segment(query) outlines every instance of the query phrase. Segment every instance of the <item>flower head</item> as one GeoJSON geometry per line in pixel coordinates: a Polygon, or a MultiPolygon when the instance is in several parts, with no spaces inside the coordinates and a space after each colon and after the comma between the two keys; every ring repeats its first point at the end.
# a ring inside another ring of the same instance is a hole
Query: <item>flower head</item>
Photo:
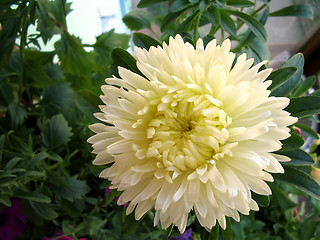
{"type": "Polygon", "coordinates": [[[148,50],[136,48],[137,65],[145,78],[124,68],[118,67],[120,78],[115,77],[106,79],[107,85],[102,86],[102,101],[106,104],[101,106],[101,112],[94,115],[99,119],[108,124],[98,123],[91,125],[90,129],[97,134],[87,140],[92,143],[96,157],[93,163],[98,165],[113,164],[101,172],[100,176],[111,180],[111,187],[123,192],[118,201],[119,205],[128,202],[127,215],[135,210],[135,216],[138,220],[150,209],[155,208],[154,225],[160,220],[163,229],[174,223],[182,233],[186,227],[189,212],[193,209],[201,225],[210,230],[218,221],[222,229],[226,227],[226,216],[240,221],[239,212],[247,215],[251,209],[258,210],[258,206],[251,196],[251,191],[263,195],[270,195],[271,191],[265,181],[273,181],[272,175],[267,172],[283,173],[283,169],[279,161],[288,161],[289,158],[272,153],[282,148],[280,140],[290,137],[288,126],[297,121],[282,109],[290,103],[288,98],[270,97],[268,87],[272,81],[265,81],[272,69],[258,70],[265,62],[253,66],[253,59],[247,59],[245,54],[240,55],[234,64],[235,54],[230,51],[230,40],[225,40],[221,46],[217,46],[214,39],[205,48],[202,39],[197,40],[196,49],[190,43],[184,43],[181,37],[177,35],[162,46],[152,47],[148,50]]]}

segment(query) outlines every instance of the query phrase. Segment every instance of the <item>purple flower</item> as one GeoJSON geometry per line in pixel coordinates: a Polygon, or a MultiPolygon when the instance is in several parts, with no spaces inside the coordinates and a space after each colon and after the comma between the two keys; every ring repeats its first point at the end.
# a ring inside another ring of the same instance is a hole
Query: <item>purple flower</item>
{"type": "MultiPolygon", "coordinates": [[[[64,234],[61,230],[59,230],[51,237],[42,237],[41,240],[74,240],[69,236],[64,236],[61,235],[65,235],[64,234]],[[61,238],[58,236],[62,236],[61,238]]],[[[85,238],[81,238],[78,240],[88,240],[85,238]]]]}
{"type": "MultiPolygon", "coordinates": [[[[109,186],[105,188],[105,191],[107,195],[110,194],[110,190],[109,186]]],[[[115,196],[113,200],[114,201],[116,201],[120,198],[116,196],[115,196]]],[[[123,204],[124,209],[128,204],[129,203],[124,203],[126,204],[123,204]]]]}
{"type": "Polygon", "coordinates": [[[21,205],[18,199],[12,201],[11,207],[4,207],[0,213],[0,239],[10,240],[14,240],[21,236],[24,230],[25,226],[26,216],[23,214],[21,205]]]}
{"type": "Polygon", "coordinates": [[[171,240],[191,240],[192,234],[192,229],[190,228],[181,235],[177,237],[170,237],[171,240]]]}

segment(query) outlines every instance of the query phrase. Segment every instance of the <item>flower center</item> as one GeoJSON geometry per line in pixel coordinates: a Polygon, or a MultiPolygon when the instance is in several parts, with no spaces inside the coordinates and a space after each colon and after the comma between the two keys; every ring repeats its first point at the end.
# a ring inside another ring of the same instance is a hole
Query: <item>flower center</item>
{"type": "Polygon", "coordinates": [[[232,119],[219,107],[221,103],[210,95],[202,94],[196,95],[192,94],[191,97],[185,96],[181,92],[179,93],[170,95],[162,98],[161,104],[158,104],[156,113],[154,118],[149,122],[149,126],[147,130],[147,137],[151,140],[148,147],[147,154],[148,157],[155,157],[167,168],[174,167],[180,170],[184,171],[188,169],[195,169],[207,162],[214,163],[230,149],[223,148],[229,137],[227,126],[231,123],[232,119]]]}

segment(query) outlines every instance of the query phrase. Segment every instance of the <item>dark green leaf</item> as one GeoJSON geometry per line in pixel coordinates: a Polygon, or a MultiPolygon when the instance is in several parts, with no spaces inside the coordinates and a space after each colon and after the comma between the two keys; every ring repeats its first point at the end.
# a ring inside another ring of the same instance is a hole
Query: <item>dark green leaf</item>
{"type": "Polygon", "coordinates": [[[237,34],[237,29],[233,19],[228,15],[230,14],[224,11],[226,10],[220,10],[220,18],[221,16],[220,22],[222,29],[231,35],[234,36],[237,34]]]}
{"type": "Polygon", "coordinates": [[[251,16],[245,13],[239,11],[229,10],[223,10],[241,19],[242,21],[246,23],[251,30],[258,38],[263,38],[261,39],[267,40],[267,35],[266,31],[264,27],[258,20],[251,16]]]}
{"type": "Polygon", "coordinates": [[[51,199],[47,196],[39,192],[21,192],[23,193],[14,194],[14,197],[22,199],[26,199],[32,201],[42,203],[50,203],[51,201],[51,199]]]}
{"type": "Polygon", "coordinates": [[[52,118],[45,121],[44,126],[41,133],[43,141],[46,147],[50,149],[53,149],[67,143],[72,135],[71,129],[68,125],[68,123],[65,119],[62,114],[59,114],[52,117],[52,118]]]}
{"type": "Polygon", "coordinates": [[[3,194],[1,194],[0,197],[0,203],[4,204],[6,206],[10,207],[11,206],[11,202],[9,197],[3,194]]]}
{"type": "Polygon", "coordinates": [[[229,217],[226,217],[226,229],[222,231],[223,240],[232,240],[233,238],[232,226],[231,221],[229,217]]]}
{"type": "Polygon", "coordinates": [[[178,12],[185,8],[186,6],[190,6],[194,4],[187,0],[176,0],[169,6],[168,11],[170,13],[178,12]]]}
{"type": "Polygon", "coordinates": [[[290,137],[286,139],[281,141],[283,145],[281,149],[281,151],[291,151],[299,148],[304,144],[304,140],[296,131],[292,130],[290,132],[291,136],[290,137]]]}
{"type": "Polygon", "coordinates": [[[9,161],[4,169],[6,171],[7,171],[13,168],[21,159],[22,158],[17,157],[15,158],[13,158],[9,161]]]}
{"type": "Polygon", "coordinates": [[[213,6],[213,5],[208,8],[208,17],[210,21],[213,26],[217,26],[220,25],[220,18],[221,18],[219,9],[216,7],[213,6]]]}
{"type": "Polygon", "coordinates": [[[269,206],[270,202],[270,197],[268,196],[266,196],[254,193],[255,192],[250,193],[252,194],[253,201],[254,199],[260,207],[265,207],[269,206]]]}
{"type": "Polygon", "coordinates": [[[27,113],[24,107],[17,103],[13,102],[14,103],[9,104],[8,108],[9,116],[10,114],[11,126],[14,130],[15,129],[23,123],[27,116],[27,113]]]}
{"type": "Polygon", "coordinates": [[[45,87],[43,90],[42,96],[43,98],[41,102],[42,106],[42,111],[45,117],[50,117],[54,115],[59,113],[63,113],[66,115],[72,109],[74,98],[74,92],[69,83],[55,83],[53,84],[45,87]]]}
{"type": "Polygon", "coordinates": [[[318,132],[316,132],[310,127],[306,125],[296,123],[295,126],[299,128],[304,132],[311,137],[315,139],[319,139],[319,137],[317,133],[318,132]]]}
{"type": "Polygon", "coordinates": [[[29,177],[34,178],[38,178],[45,177],[45,174],[41,172],[37,171],[28,171],[19,175],[19,178],[29,177]]]}
{"type": "Polygon", "coordinates": [[[135,46],[149,50],[150,47],[153,46],[155,47],[162,44],[158,42],[158,41],[151,37],[145,34],[136,32],[137,33],[133,33],[133,35],[132,39],[135,45],[135,46]]]}
{"type": "Polygon", "coordinates": [[[301,118],[305,118],[320,113],[320,96],[305,96],[301,97],[291,98],[290,103],[285,109],[286,111],[290,112],[293,116],[301,118]]]}
{"type": "Polygon", "coordinates": [[[248,48],[252,51],[252,54],[248,53],[248,57],[252,57],[254,58],[256,63],[258,63],[270,58],[270,53],[267,44],[264,39],[254,37],[256,38],[251,39],[253,40],[248,44],[248,48]]]}
{"type": "Polygon", "coordinates": [[[77,107],[87,116],[96,121],[96,118],[92,115],[100,110],[98,106],[102,104],[102,100],[101,102],[100,98],[90,91],[86,90],[81,90],[77,92],[75,100],[76,104],[77,107]]]}
{"type": "Polygon", "coordinates": [[[59,216],[57,212],[52,209],[52,205],[48,203],[41,203],[33,201],[29,201],[29,203],[33,209],[38,215],[47,220],[52,220],[58,217],[59,216]]]}
{"type": "Polygon", "coordinates": [[[270,94],[273,96],[284,96],[294,89],[299,83],[303,72],[304,60],[303,55],[300,53],[298,53],[290,58],[287,62],[285,62],[281,68],[290,67],[297,67],[298,69],[298,71],[292,77],[279,87],[270,94]]]}
{"type": "Polygon", "coordinates": [[[316,76],[311,76],[307,78],[300,83],[295,89],[292,96],[297,97],[306,92],[311,88],[312,88],[316,81],[316,76]]]}
{"type": "Polygon", "coordinates": [[[270,16],[291,16],[308,18],[312,20],[313,18],[313,12],[311,6],[303,4],[294,4],[274,12],[270,13],[270,16]]]}
{"type": "Polygon", "coordinates": [[[297,150],[289,151],[280,151],[276,153],[287,156],[292,160],[289,162],[283,162],[281,163],[285,165],[304,166],[312,165],[314,164],[314,160],[313,159],[309,154],[304,151],[300,149],[295,149],[297,150]]]}
{"type": "Polygon", "coordinates": [[[193,29],[194,24],[197,19],[198,18],[202,15],[201,14],[200,10],[197,10],[190,16],[182,22],[178,28],[177,28],[175,33],[179,33],[191,31],[189,30],[193,29]]]}
{"type": "Polygon", "coordinates": [[[140,0],[140,1],[137,6],[137,7],[142,8],[148,7],[156,3],[167,1],[168,0],[140,0]]]}
{"type": "MultiPolygon", "coordinates": [[[[280,209],[283,211],[290,209],[291,209],[297,206],[297,203],[292,200],[288,195],[288,193],[283,190],[276,184],[269,184],[272,186],[270,186],[272,190],[273,194],[272,195],[272,201],[276,202],[274,203],[278,205],[279,205],[280,209]]],[[[283,173],[285,174],[274,174],[277,176],[282,176],[287,173],[283,173]]]]}
{"type": "Polygon", "coordinates": [[[24,167],[27,169],[31,169],[35,166],[40,162],[44,160],[44,159],[48,157],[48,156],[47,152],[43,151],[42,151],[38,153],[28,161],[25,161],[24,163],[24,167]]]}
{"type": "Polygon", "coordinates": [[[229,0],[225,3],[227,3],[227,5],[238,7],[244,8],[242,7],[250,7],[255,5],[254,3],[248,0],[229,0]]]}
{"type": "Polygon", "coordinates": [[[209,234],[208,240],[217,240],[219,235],[219,224],[216,224],[212,229],[210,233],[209,234]]]}
{"type": "Polygon", "coordinates": [[[131,215],[126,216],[123,227],[123,231],[125,235],[127,235],[134,231],[138,226],[140,221],[135,220],[135,218],[134,214],[129,214],[131,215]]]}
{"type": "Polygon", "coordinates": [[[150,29],[151,27],[150,23],[152,19],[152,18],[151,14],[146,11],[138,10],[134,11],[132,11],[126,14],[122,19],[123,21],[130,30],[134,30],[137,31],[145,28],[150,29]]]}
{"type": "Polygon", "coordinates": [[[112,52],[112,58],[113,62],[116,66],[120,66],[132,71],[138,74],[142,75],[142,74],[136,65],[136,59],[133,57],[126,51],[120,48],[115,48],[112,52]]]}
{"type": "Polygon", "coordinates": [[[2,161],[2,157],[4,145],[5,139],[5,135],[1,135],[0,138],[0,165],[2,161]]]}
{"type": "Polygon", "coordinates": [[[273,72],[269,75],[268,79],[272,80],[272,83],[268,88],[271,92],[278,88],[280,86],[292,77],[298,70],[298,68],[296,67],[284,67],[286,68],[281,68],[273,72]]]}
{"type": "Polygon", "coordinates": [[[313,179],[310,175],[296,167],[284,165],[285,173],[283,174],[272,174],[275,178],[275,180],[287,183],[301,190],[315,198],[319,200],[320,200],[320,187],[313,179]]]}
{"type": "Polygon", "coordinates": [[[187,5],[186,7],[181,10],[177,12],[170,13],[166,15],[161,24],[161,31],[164,32],[170,24],[176,20],[181,14],[191,7],[191,5],[187,5]]]}

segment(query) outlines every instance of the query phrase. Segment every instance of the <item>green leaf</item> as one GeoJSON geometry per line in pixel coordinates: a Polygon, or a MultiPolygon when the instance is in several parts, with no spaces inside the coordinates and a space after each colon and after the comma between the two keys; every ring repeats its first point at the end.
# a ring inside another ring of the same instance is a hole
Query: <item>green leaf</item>
{"type": "Polygon", "coordinates": [[[305,118],[320,113],[320,96],[305,96],[301,97],[291,98],[290,103],[285,109],[286,111],[290,112],[293,116],[301,118],[305,118]]]}
{"type": "Polygon", "coordinates": [[[136,32],[137,33],[133,33],[133,35],[132,39],[135,45],[135,46],[149,50],[150,47],[153,46],[155,47],[162,44],[158,42],[158,41],[151,37],[145,34],[136,32]]]}
{"type": "Polygon", "coordinates": [[[285,62],[281,68],[290,67],[297,67],[298,69],[298,71],[288,80],[271,93],[272,96],[284,96],[294,89],[295,88],[296,88],[299,83],[303,72],[304,60],[303,55],[300,53],[298,53],[290,58],[287,62],[285,62]]]}
{"type": "Polygon", "coordinates": [[[156,3],[167,1],[168,0],[140,0],[140,1],[137,6],[139,8],[143,8],[148,7],[156,3]]]}
{"type": "MultiPolygon", "coordinates": [[[[265,60],[270,58],[270,53],[267,44],[264,39],[254,37],[252,41],[248,44],[248,48],[253,52],[252,56],[255,60],[256,63],[261,62],[265,60]]],[[[248,57],[251,57],[251,55],[252,54],[248,53],[248,57]]]]}
{"type": "Polygon", "coordinates": [[[280,181],[291,185],[303,191],[313,197],[319,200],[320,200],[320,187],[313,179],[310,175],[296,167],[284,165],[285,173],[283,174],[273,174],[273,175],[277,181],[280,181]]]}
{"type": "Polygon", "coordinates": [[[229,217],[226,217],[226,229],[222,231],[223,240],[232,240],[233,238],[232,226],[231,221],[229,217]]]}
{"type": "Polygon", "coordinates": [[[302,17],[307,18],[312,20],[313,18],[313,12],[311,6],[303,4],[295,4],[284,8],[271,13],[270,12],[270,16],[289,16],[302,17]]]}
{"type": "Polygon", "coordinates": [[[217,26],[220,25],[220,18],[221,20],[220,12],[218,8],[213,6],[212,4],[208,9],[208,17],[210,21],[213,26],[217,26]]]}
{"type": "Polygon", "coordinates": [[[237,29],[235,24],[234,21],[225,10],[220,10],[220,22],[222,29],[231,35],[234,36],[237,34],[237,29]]]}
{"type": "Polygon", "coordinates": [[[311,76],[307,78],[300,83],[295,89],[292,96],[297,97],[308,91],[311,87],[313,87],[316,81],[316,76],[311,76]]]}
{"type": "Polygon", "coordinates": [[[147,28],[148,29],[152,28],[151,27],[150,23],[152,19],[152,17],[150,13],[146,11],[138,10],[134,11],[132,11],[126,14],[122,19],[123,21],[130,30],[136,31],[147,28]]]}
{"type": "Polygon", "coordinates": [[[50,203],[51,201],[51,199],[47,196],[39,192],[24,192],[20,193],[14,194],[14,197],[22,199],[26,199],[28,200],[37,202],[42,203],[50,203]]]}
{"type": "Polygon", "coordinates": [[[112,50],[117,47],[125,49],[129,48],[128,44],[130,37],[129,35],[125,34],[119,34],[114,32],[114,28],[108,32],[106,32],[102,34],[97,37],[96,42],[93,46],[94,47],[94,51],[96,54],[95,58],[95,62],[98,63],[97,70],[105,74],[103,70],[103,69],[107,70],[108,66],[112,63],[111,54],[112,50]]]}
{"type": "Polygon", "coordinates": [[[62,114],[59,114],[52,117],[52,118],[45,121],[44,126],[41,133],[43,141],[43,142],[48,149],[53,149],[67,143],[72,135],[71,129],[62,114]]]}
{"type": "Polygon", "coordinates": [[[284,155],[290,158],[292,160],[289,162],[282,162],[283,165],[289,165],[300,166],[304,166],[313,165],[314,163],[314,161],[312,157],[307,153],[301,149],[295,149],[297,150],[289,151],[280,151],[275,153],[279,154],[284,155]]]}
{"type": "Polygon", "coordinates": [[[134,214],[129,214],[131,215],[126,216],[123,227],[123,231],[124,235],[128,235],[134,231],[138,226],[140,221],[137,221],[135,218],[134,214]]]}
{"type": "Polygon", "coordinates": [[[201,14],[200,10],[198,10],[193,13],[193,14],[183,21],[177,29],[176,29],[175,33],[181,33],[190,31],[193,27],[196,20],[197,22],[197,18],[201,16],[201,14]]]}
{"type": "Polygon", "coordinates": [[[160,32],[163,32],[169,27],[171,23],[175,21],[180,15],[192,6],[193,5],[187,5],[186,7],[177,12],[170,13],[166,15],[161,24],[160,30],[162,31],[160,32]]]}
{"type": "Polygon", "coordinates": [[[92,55],[85,51],[81,43],[80,39],[67,33],[61,35],[61,40],[55,43],[55,48],[57,49],[57,53],[61,63],[61,65],[65,72],[72,74],[80,75],[85,75],[89,73],[94,64],[93,60],[92,55]]]}
{"type": "Polygon", "coordinates": [[[281,141],[283,145],[282,146],[281,151],[291,151],[299,148],[304,144],[304,140],[295,130],[291,130],[290,132],[291,136],[290,137],[286,139],[281,141]]]}
{"type": "Polygon", "coordinates": [[[182,10],[187,6],[190,6],[194,4],[192,3],[187,0],[176,0],[169,6],[168,11],[170,13],[178,12],[182,10]]]}
{"type": "Polygon", "coordinates": [[[255,200],[260,207],[265,207],[269,206],[270,202],[270,197],[268,196],[266,196],[254,193],[255,192],[251,192],[253,200],[255,200]]]}
{"type": "Polygon", "coordinates": [[[77,179],[77,175],[70,177],[65,176],[62,183],[55,182],[55,184],[52,184],[51,187],[50,187],[56,197],[62,199],[62,198],[72,202],[73,201],[83,198],[90,190],[90,189],[86,183],[87,182],[77,179]]]}
{"type": "Polygon", "coordinates": [[[0,138],[0,165],[2,161],[2,156],[3,152],[5,139],[5,135],[1,135],[0,138]]]}
{"type": "Polygon", "coordinates": [[[15,129],[22,124],[27,117],[27,113],[24,107],[17,103],[14,102],[10,104],[9,103],[8,110],[10,116],[11,126],[14,130],[15,129]]]}
{"type": "Polygon", "coordinates": [[[3,194],[1,194],[0,197],[0,203],[4,204],[6,206],[10,207],[11,206],[11,202],[9,197],[3,194]]]}
{"type": "Polygon", "coordinates": [[[208,240],[217,240],[219,235],[219,224],[216,224],[212,229],[210,233],[209,234],[208,240]]]}
{"type": "Polygon", "coordinates": [[[74,92],[69,83],[54,83],[54,84],[44,87],[42,94],[42,100],[41,102],[43,115],[48,118],[56,114],[60,113],[64,113],[65,115],[72,110],[74,99],[74,92]]]}
{"type": "Polygon", "coordinates": [[[95,113],[99,111],[99,105],[102,105],[102,102],[100,98],[90,91],[86,90],[81,90],[77,92],[75,100],[76,106],[87,116],[93,120],[96,121],[96,118],[92,115],[95,113]]]}
{"type": "Polygon", "coordinates": [[[57,212],[52,209],[52,204],[46,203],[42,203],[33,201],[29,201],[29,203],[34,211],[40,216],[45,219],[48,220],[52,220],[58,217],[59,216],[57,212]]]}
{"type": "Polygon", "coordinates": [[[270,80],[268,79],[272,80],[272,84],[268,87],[268,90],[273,91],[279,87],[293,76],[298,70],[298,68],[296,67],[284,67],[286,68],[281,68],[271,73],[267,79],[270,80]]]}
{"type": "Polygon", "coordinates": [[[38,153],[28,161],[25,161],[23,166],[27,169],[31,169],[35,166],[40,162],[44,160],[44,159],[48,157],[48,155],[46,151],[42,151],[38,153]]]}
{"type": "Polygon", "coordinates": [[[126,51],[120,48],[115,48],[112,52],[112,59],[115,66],[120,66],[132,71],[140,75],[142,75],[142,74],[136,65],[136,59],[133,57],[126,51]]]}
{"type": "Polygon", "coordinates": [[[311,137],[315,139],[319,139],[319,137],[317,133],[318,132],[316,132],[310,127],[306,125],[295,123],[294,125],[299,128],[304,132],[311,137]]]}
{"type": "Polygon", "coordinates": [[[227,0],[227,5],[238,7],[244,8],[245,7],[250,7],[255,5],[254,3],[248,0],[227,0]]]}
{"type": "Polygon", "coordinates": [[[267,40],[267,35],[266,31],[264,27],[258,20],[251,16],[245,13],[239,11],[229,10],[224,10],[224,11],[233,15],[239,18],[248,25],[248,26],[251,30],[258,38],[263,38],[261,39],[267,40]]]}
{"type": "MultiPolygon", "coordinates": [[[[273,183],[269,185],[270,186],[273,193],[272,195],[272,199],[274,202],[274,204],[278,204],[280,208],[280,210],[284,211],[290,209],[291,209],[297,206],[297,203],[292,200],[284,190],[280,188],[277,184],[273,183]]],[[[283,173],[285,174],[274,174],[277,176],[282,176],[287,173],[283,173]]]]}

